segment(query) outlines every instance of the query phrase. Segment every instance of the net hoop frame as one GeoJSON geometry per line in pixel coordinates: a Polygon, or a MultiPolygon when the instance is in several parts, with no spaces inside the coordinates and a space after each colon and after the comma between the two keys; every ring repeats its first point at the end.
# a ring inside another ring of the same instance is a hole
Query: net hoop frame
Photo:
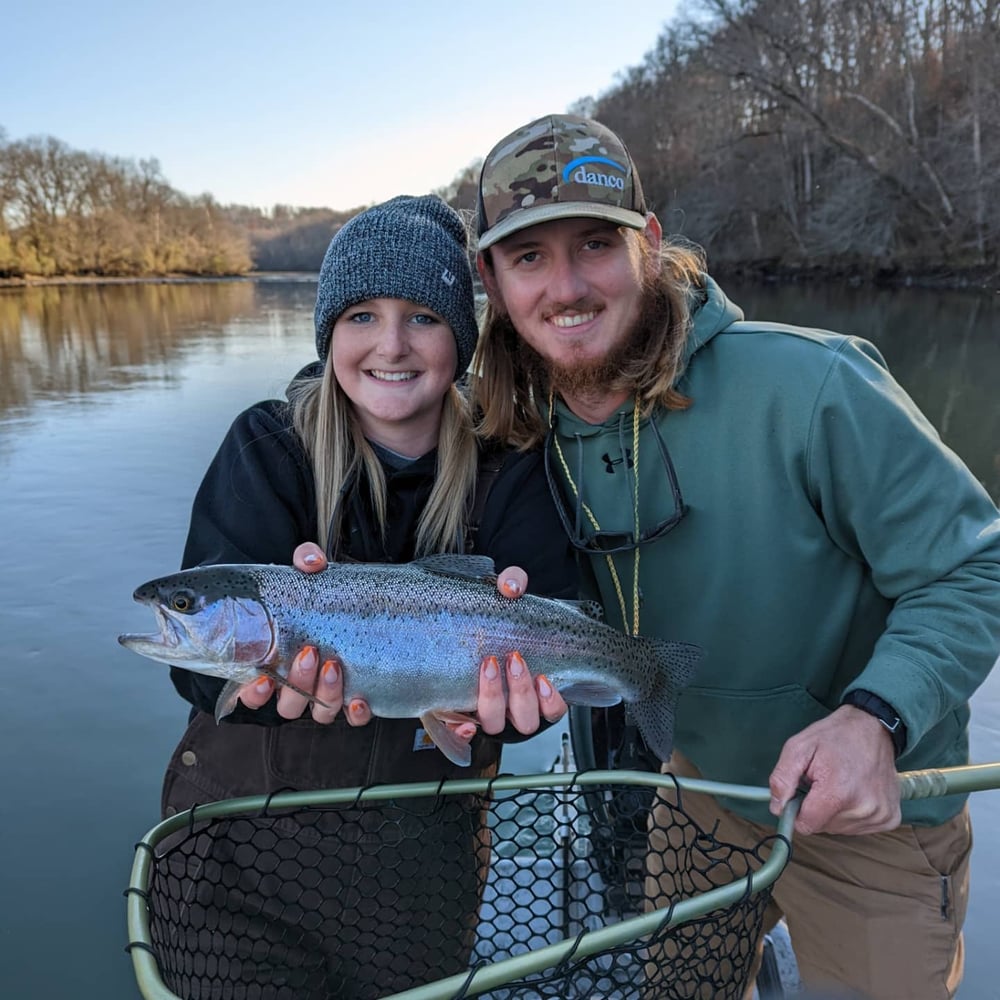
{"type": "MultiPolygon", "coordinates": [[[[129,949],[136,981],[144,1000],[182,1000],[163,983],[153,947],[147,901],[157,845],[170,835],[203,821],[263,812],[269,815],[300,809],[442,795],[485,794],[533,790],[614,785],[686,791],[765,803],[772,797],[769,788],[732,784],[639,771],[591,770],[573,773],[551,773],[431,782],[416,782],[250,796],[201,804],[157,823],[136,845],[126,896],[129,949]]],[[[767,858],[760,868],[731,882],[628,919],[479,967],[473,972],[451,976],[391,995],[393,1000],[447,1000],[495,989],[532,974],[558,965],[569,958],[586,957],[660,930],[674,927],[735,904],[773,885],[789,861],[794,823],[801,800],[793,798],[779,818],[767,858]]],[[[1000,763],[902,773],[899,777],[902,799],[921,798],[1000,787],[1000,763]]]]}

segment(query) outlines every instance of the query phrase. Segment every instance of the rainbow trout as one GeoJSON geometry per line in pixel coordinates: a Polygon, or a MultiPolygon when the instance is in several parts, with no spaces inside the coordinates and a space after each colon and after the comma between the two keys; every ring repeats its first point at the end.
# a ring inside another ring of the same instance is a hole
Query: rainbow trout
{"type": "Polygon", "coordinates": [[[649,746],[665,761],[672,749],[674,712],[678,692],[687,684],[700,657],[699,647],[647,637],[630,637],[600,621],[600,606],[527,595],[513,602],[497,593],[492,559],[480,556],[436,555],[405,564],[334,563],[321,573],[306,574],[286,565],[214,565],[187,570],[142,584],[133,599],[153,609],[159,633],[119,636],[120,644],[146,657],[228,680],[215,708],[217,720],[233,709],[239,688],[263,674],[284,685],[293,656],[305,645],[317,646],[321,660],[336,657],[343,663],[344,699],[365,698],[375,715],[400,718],[419,717],[428,735],[451,761],[468,765],[471,751],[444,723],[453,713],[476,711],[480,663],[485,656],[520,651],[532,674],[544,673],[568,703],[603,707],[624,701],[649,746]]]}

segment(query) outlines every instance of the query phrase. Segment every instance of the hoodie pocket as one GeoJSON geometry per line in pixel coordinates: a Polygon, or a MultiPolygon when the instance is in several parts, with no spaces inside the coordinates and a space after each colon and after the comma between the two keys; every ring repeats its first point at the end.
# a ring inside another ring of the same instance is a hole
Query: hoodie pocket
{"type": "Polygon", "coordinates": [[[829,709],[799,685],[782,685],[775,688],[740,691],[719,688],[691,687],[682,692],[676,712],[675,741],[680,750],[695,763],[706,779],[759,786],[765,785],[787,738],[830,714],[829,709]]]}

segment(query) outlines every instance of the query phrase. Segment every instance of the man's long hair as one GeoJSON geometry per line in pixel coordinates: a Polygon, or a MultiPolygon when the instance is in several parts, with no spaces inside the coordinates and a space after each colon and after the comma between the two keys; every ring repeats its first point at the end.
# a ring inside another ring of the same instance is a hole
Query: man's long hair
{"type": "MultiPolygon", "coordinates": [[[[299,377],[289,391],[292,406],[293,424],[310,458],[314,475],[317,503],[318,543],[335,557],[341,535],[344,504],[340,498],[346,490],[368,488],[378,525],[384,538],[387,518],[387,490],[383,467],[370,443],[365,438],[353,405],[336,380],[332,362],[328,360],[321,375],[299,377]]],[[[442,421],[439,433],[436,476],[428,501],[419,518],[415,549],[416,555],[463,550],[466,512],[476,479],[478,448],[467,400],[453,384],[442,401],[442,421]]]]}
{"type": "MultiPolygon", "coordinates": [[[[629,341],[632,350],[622,359],[606,388],[615,391],[626,390],[634,395],[642,417],[658,405],[670,409],[684,409],[692,402],[673,387],[683,368],[684,350],[690,323],[690,306],[704,268],[704,252],[692,244],[664,242],[659,251],[653,250],[645,239],[628,229],[627,236],[638,240],[644,262],[644,292],[640,315],[629,341]]],[[[519,336],[506,312],[490,300],[480,323],[482,329],[471,367],[470,398],[478,432],[524,450],[541,444],[548,429],[540,408],[550,393],[551,381],[546,361],[519,336]]],[[[493,267],[487,251],[484,264],[493,267]]]]}

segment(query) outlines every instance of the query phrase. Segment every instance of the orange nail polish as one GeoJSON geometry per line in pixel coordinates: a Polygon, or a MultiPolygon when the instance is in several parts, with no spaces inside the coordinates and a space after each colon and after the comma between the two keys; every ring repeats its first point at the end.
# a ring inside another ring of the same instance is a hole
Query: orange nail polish
{"type": "Polygon", "coordinates": [[[509,661],[509,665],[510,673],[513,678],[521,678],[527,669],[526,663],[519,652],[514,651],[510,654],[509,661]]]}

